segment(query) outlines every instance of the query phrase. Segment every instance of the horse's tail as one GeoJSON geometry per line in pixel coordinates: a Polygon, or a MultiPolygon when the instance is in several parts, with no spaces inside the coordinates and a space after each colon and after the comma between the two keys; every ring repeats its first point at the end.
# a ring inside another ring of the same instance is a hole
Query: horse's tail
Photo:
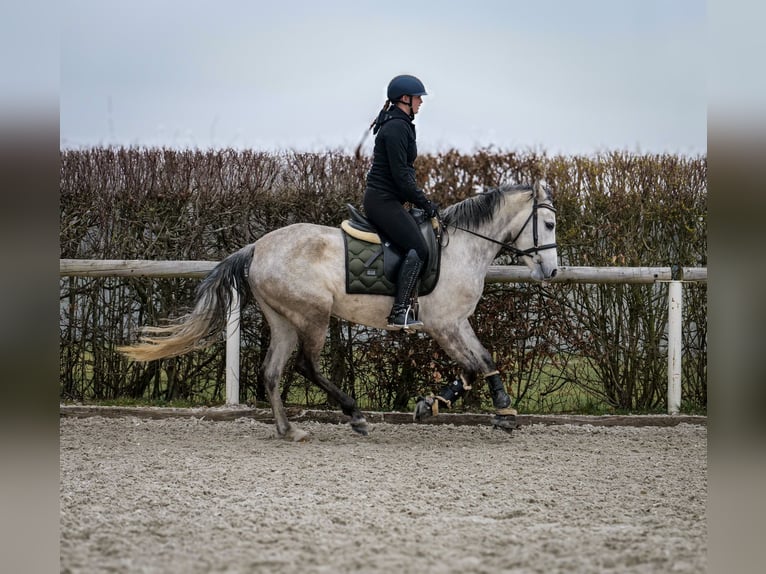
{"type": "Polygon", "coordinates": [[[191,312],[165,327],[143,327],[143,335],[139,343],[129,346],[117,347],[118,351],[137,361],[148,361],[182,355],[194,350],[206,348],[212,345],[225,326],[232,299],[232,293],[235,288],[240,298],[240,305],[244,307],[250,296],[247,274],[252,261],[254,248],[252,244],[229,256],[217,265],[203,280],[197,288],[195,306],[191,312]]]}

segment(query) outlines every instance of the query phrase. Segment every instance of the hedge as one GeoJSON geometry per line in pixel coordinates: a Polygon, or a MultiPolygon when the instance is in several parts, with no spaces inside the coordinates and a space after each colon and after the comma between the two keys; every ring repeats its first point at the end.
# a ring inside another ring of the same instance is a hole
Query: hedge
{"type": "MultiPolygon", "coordinates": [[[[276,228],[301,220],[336,227],[345,216],[345,203],[360,205],[370,159],[332,151],[317,153],[125,148],[97,148],[61,151],[60,206],[61,258],[101,259],[218,260],[276,228]]],[[[663,285],[578,285],[488,284],[472,320],[477,335],[493,355],[519,409],[529,412],[651,412],[665,409],[667,377],[667,288],[663,285]]],[[[416,166],[420,185],[442,207],[504,182],[528,183],[543,177],[555,193],[560,264],[588,266],[707,266],[707,158],[610,152],[592,156],[552,156],[535,152],[503,152],[485,148],[470,155],[456,151],[419,156],[416,166]]],[[[222,339],[208,351],[148,364],[131,363],[114,351],[115,346],[134,341],[139,327],[181,315],[191,307],[197,279],[60,278],[60,392],[62,400],[99,401],[129,399],[149,401],[183,400],[197,405],[223,402],[224,344],[222,339]]],[[[333,320],[323,358],[325,373],[369,410],[406,410],[416,395],[438,390],[441,384],[457,375],[457,366],[426,336],[383,332],[333,320]]],[[[706,410],[707,302],[706,284],[685,285],[683,388],[683,411],[706,410]]],[[[258,370],[270,337],[257,306],[249,306],[243,316],[240,398],[244,403],[266,399],[258,370]]],[[[326,403],[327,397],[288,369],[282,392],[288,402],[316,407],[326,403]]],[[[478,386],[458,408],[479,411],[489,406],[486,390],[478,386]]],[[[516,263],[504,255],[496,264],[516,263]]]]}

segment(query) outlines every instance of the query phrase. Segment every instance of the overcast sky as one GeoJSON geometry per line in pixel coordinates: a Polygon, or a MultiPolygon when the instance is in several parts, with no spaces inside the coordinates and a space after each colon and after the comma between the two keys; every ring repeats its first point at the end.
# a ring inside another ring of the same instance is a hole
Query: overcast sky
{"type": "Polygon", "coordinates": [[[63,0],[61,5],[60,144],[62,148],[108,145],[318,150],[332,149],[353,150],[384,101],[386,84],[395,74],[408,73],[420,77],[429,93],[417,117],[419,150],[426,152],[493,146],[501,150],[534,149],[552,154],[590,154],[607,150],[703,154],[707,152],[706,45],[706,17],[704,0],[403,0],[392,3],[362,0],[132,0],[126,3],[101,0],[63,0]]]}

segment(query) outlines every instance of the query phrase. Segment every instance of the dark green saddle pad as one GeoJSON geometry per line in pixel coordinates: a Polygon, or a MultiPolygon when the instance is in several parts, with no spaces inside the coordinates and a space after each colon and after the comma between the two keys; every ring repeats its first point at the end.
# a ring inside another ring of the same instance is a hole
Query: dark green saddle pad
{"type": "MultiPolygon", "coordinates": [[[[341,224],[345,247],[346,291],[350,294],[373,294],[394,296],[399,268],[403,259],[403,254],[384,237],[380,236],[370,223],[353,206],[348,205],[351,218],[341,224]]],[[[418,286],[418,295],[426,295],[432,292],[438,282],[441,256],[440,242],[430,220],[424,216],[422,210],[414,208],[409,210],[418,223],[428,246],[429,255],[422,271],[418,286]]]]}

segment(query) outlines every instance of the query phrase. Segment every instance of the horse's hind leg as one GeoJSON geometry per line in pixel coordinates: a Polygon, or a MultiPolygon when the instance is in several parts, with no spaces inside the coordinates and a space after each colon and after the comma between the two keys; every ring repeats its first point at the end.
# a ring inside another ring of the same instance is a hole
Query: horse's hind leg
{"type": "Polygon", "coordinates": [[[303,376],[317,385],[330,395],[340,406],[343,413],[350,417],[349,424],[354,431],[362,435],[368,435],[368,423],[356,405],[356,401],[320,373],[318,367],[320,353],[324,342],[324,330],[322,334],[302,339],[301,345],[296,362],[296,370],[303,376]]]}
{"type": "Polygon", "coordinates": [[[262,310],[267,319],[270,326],[271,334],[270,344],[262,368],[262,372],[267,392],[275,420],[277,432],[280,437],[298,442],[305,440],[309,437],[307,433],[289,422],[280,396],[279,385],[285,366],[297,343],[297,333],[294,327],[284,318],[271,309],[262,304],[262,310]]]}

